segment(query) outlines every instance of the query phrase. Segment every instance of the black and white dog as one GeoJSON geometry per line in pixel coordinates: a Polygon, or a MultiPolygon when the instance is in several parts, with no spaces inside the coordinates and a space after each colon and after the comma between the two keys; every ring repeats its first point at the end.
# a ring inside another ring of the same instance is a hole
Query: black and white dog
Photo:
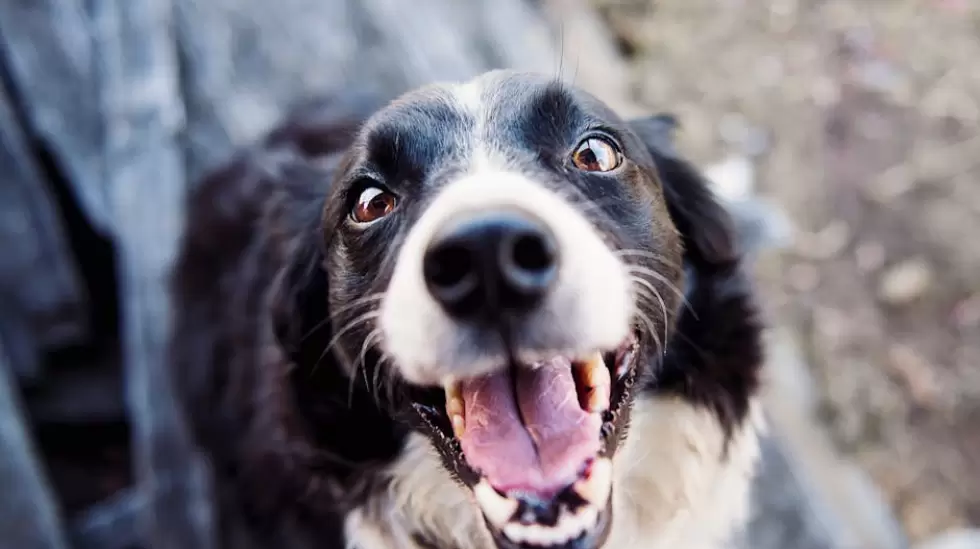
{"type": "Polygon", "coordinates": [[[287,121],[264,141],[206,179],[192,197],[187,231],[176,271],[174,353],[176,376],[195,435],[214,468],[223,517],[243,516],[251,537],[267,548],[287,547],[281,532],[288,528],[315,547],[480,549],[499,548],[709,549],[723,545],[745,522],[758,443],[756,393],[762,358],[759,321],[727,216],[697,171],[671,151],[669,115],[625,122],[592,96],[542,75],[491,72],[466,83],[434,85],[402,96],[365,120],[306,116],[287,121]]]}

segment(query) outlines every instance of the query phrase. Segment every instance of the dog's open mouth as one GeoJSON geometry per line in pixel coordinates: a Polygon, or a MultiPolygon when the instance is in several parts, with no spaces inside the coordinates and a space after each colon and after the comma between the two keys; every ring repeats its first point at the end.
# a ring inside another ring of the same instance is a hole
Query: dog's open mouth
{"type": "Polygon", "coordinates": [[[444,417],[438,422],[451,427],[451,433],[440,433],[456,470],[471,488],[489,526],[500,546],[546,548],[594,547],[601,543],[608,529],[613,473],[612,459],[634,375],[633,363],[638,344],[632,336],[617,349],[576,359],[560,356],[530,364],[516,364],[487,375],[446,383],[444,417]]]}

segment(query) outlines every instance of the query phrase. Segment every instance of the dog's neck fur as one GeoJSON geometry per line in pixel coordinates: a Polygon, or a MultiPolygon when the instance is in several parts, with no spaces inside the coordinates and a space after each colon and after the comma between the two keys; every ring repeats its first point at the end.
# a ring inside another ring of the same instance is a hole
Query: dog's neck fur
{"type": "MultiPolygon", "coordinates": [[[[613,495],[613,525],[605,547],[619,549],[716,549],[726,545],[748,520],[750,489],[759,450],[758,439],[764,426],[756,407],[741,427],[728,438],[716,418],[707,410],[697,408],[678,398],[643,395],[635,402],[629,436],[615,458],[616,478],[613,495]]],[[[375,495],[368,503],[349,515],[345,525],[349,549],[426,549],[429,545],[443,549],[493,549],[481,516],[469,493],[452,479],[425,436],[412,434],[400,459],[386,471],[390,479],[388,489],[375,495]]]]}

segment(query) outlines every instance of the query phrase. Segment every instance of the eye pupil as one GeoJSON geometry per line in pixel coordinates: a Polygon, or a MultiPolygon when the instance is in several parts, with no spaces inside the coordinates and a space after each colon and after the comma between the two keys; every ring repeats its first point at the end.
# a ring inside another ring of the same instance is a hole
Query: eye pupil
{"type": "Polygon", "coordinates": [[[581,163],[589,168],[589,169],[597,171],[601,169],[598,157],[593,148],[587,148],[581,151],[579,159],[581,163]]]}
{"type": "Polygon", "coordinates": [[[589,138],[582,142],[577,148],[572,156],[573,164],[579,169],[584,171],[601,172],[609,171],[619,166],[622,161],[621,155],[616,147],[605,139],[597,138],[589,138]]]}
{"type": "Polygon", "coordinates": [[[370,207],[375,209],[376,213],[378,210],[382,214],[387,213],[387,210],[389,203],[385,198],[376,197],[370,201],[370,207]]]}
{"type": "Polygon", "coordinates": [[[354,221],[360,223],[369,223],[377,220],[389,214],[394,208],[396,203],[394,195],[379,188],[375,187],[370,187],[362,191],[350,215],[354,221]]]}

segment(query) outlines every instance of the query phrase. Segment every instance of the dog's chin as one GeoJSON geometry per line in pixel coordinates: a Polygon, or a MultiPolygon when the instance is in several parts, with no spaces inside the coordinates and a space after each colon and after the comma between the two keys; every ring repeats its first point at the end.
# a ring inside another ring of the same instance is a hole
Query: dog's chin
{"type": "Polygon", "coordinates": [[[529,364],[503,364],[495,371],[472,378],[448,380],[443,388],[419,391],[413,402],[428,436],[439,451],[448,470],[471,492],[499,549],[594,549],[604,544],[612,520],[613,458],[627,423],[640,351],[640,339],[633,333],[616,348],[596,350],[588,356],[571,357],[559,356],[529,364]]]}

